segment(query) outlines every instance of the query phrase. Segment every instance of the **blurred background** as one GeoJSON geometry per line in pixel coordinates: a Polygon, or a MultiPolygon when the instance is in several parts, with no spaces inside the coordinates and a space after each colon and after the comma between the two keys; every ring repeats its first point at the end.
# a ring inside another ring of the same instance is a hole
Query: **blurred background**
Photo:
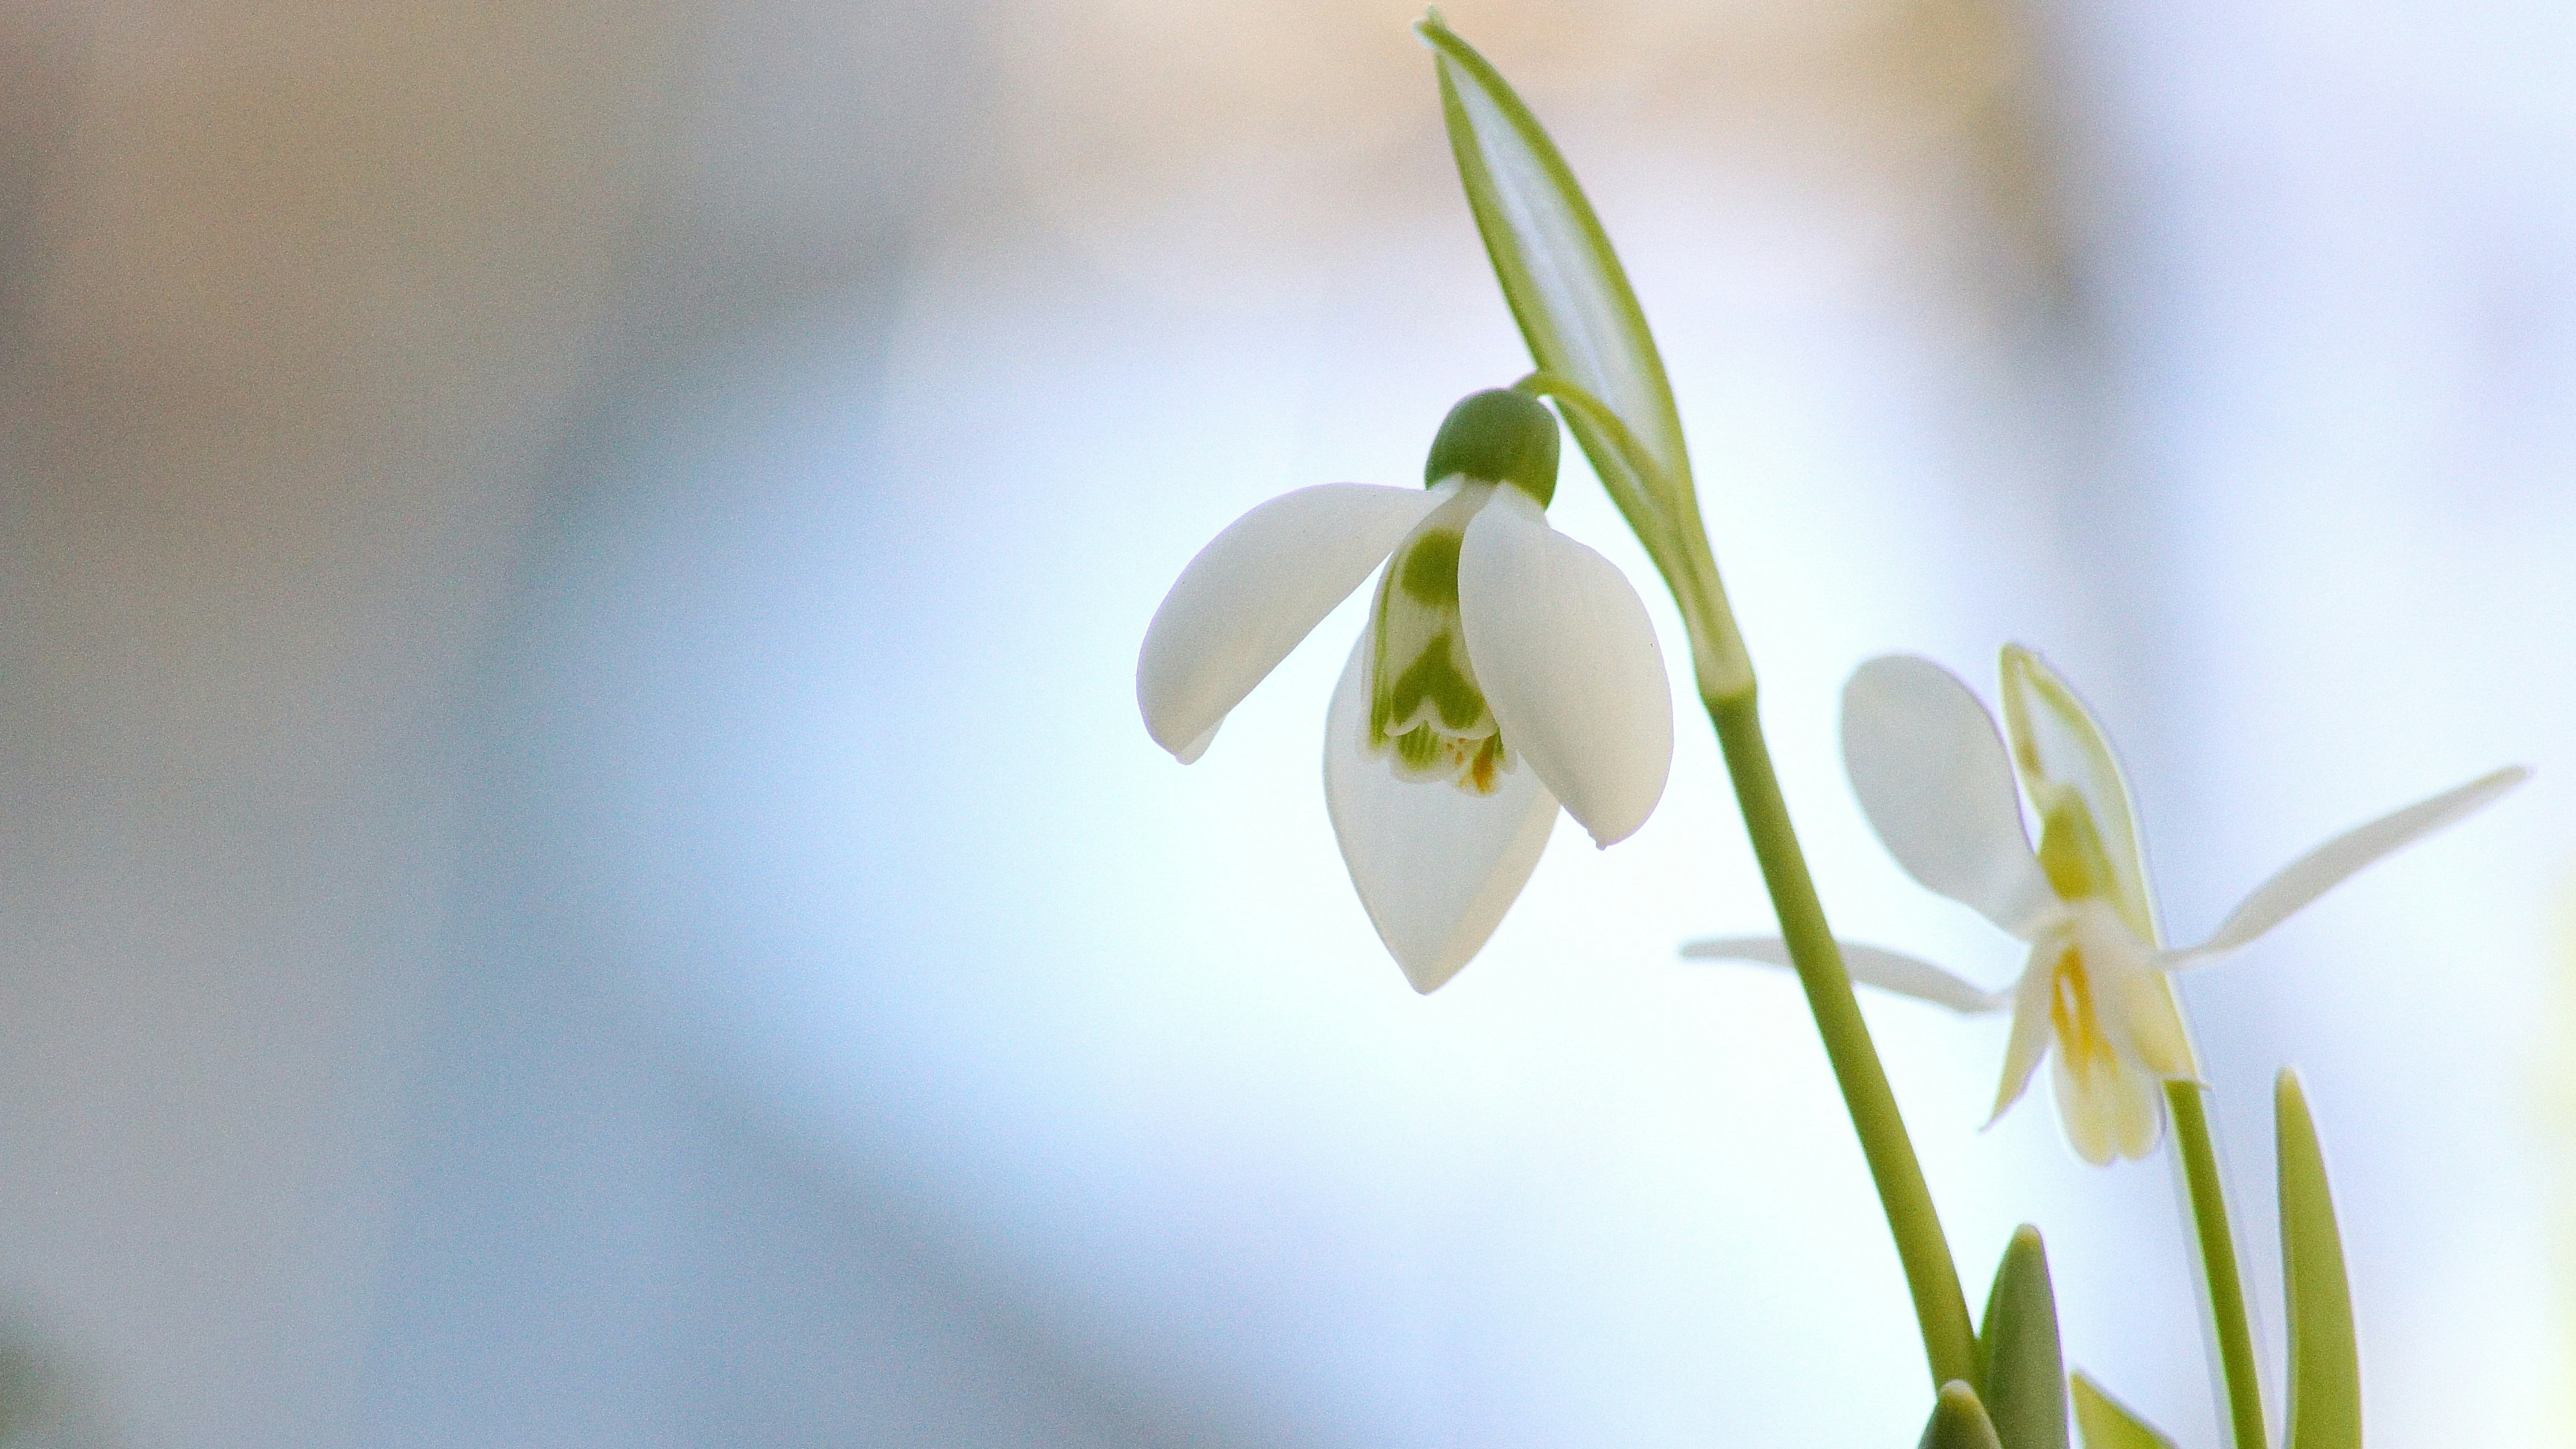
{"type": "MultiPolygon", "coordinates": [[[[1775,975],[1677,962],[1677,942],[1768,922],[1708,735],[1686,720],[1664,808],[1630,844],[1596,854],[1570,823],[1482,959],[1431,999],[1402,984],[1342,877],[1316,783],[1322,704],[1359,614],[1330,619],[1186,772],[1148,743],[1132,705],[1133,648],[1164,587],[1202,541],[1256,500],[1328,478],[1408,483],[1447,404],[1526,369],[1454,183],[1411,7],[1371,0],[1217,9],[1165,0],[0,3],[0,1388],[8,1443],[95,1446],[1451,1446],[1912,1444],[1926,1400],[1901,1278],[1795,989],[1775,975]]],[[[2379,1445],[2566,1443],[2575,1430],[2576,746],[2576,12],[2530,1],[1457,1],[1448,18],[1523,85],[1605,213],[1667,352],[1787,783],[1840,929],[2006,980],[2013,944],[1902,878],[1857,816],[1832,745],[1839,682],[1874,652],[1927,652],[1989,690],[1994,647],[2023,639],[2084,687],[2127,753],[2172,934],[2196,938],[2264,874],[2332,831],[2510,760],[2541,773],[2493,813],[2386,864],[2184,991],[2210,1062],[2257,1283],[2271,1283],[2269,1074],[2302,1067],[2335,1163],[2379,1445]]],[[[2003,1029],[1883,1001],[1871,1013],[1972,1286],[2025,1218],[2051,1242],[2071,1357],[2192,1446],[2219,1442],[2167,1167],[2084,1168],[2039,1096],[1981,1134],[2003,1029]]],[[[1556,522],[1647,576],[1578,463],[1556,522]]]]}

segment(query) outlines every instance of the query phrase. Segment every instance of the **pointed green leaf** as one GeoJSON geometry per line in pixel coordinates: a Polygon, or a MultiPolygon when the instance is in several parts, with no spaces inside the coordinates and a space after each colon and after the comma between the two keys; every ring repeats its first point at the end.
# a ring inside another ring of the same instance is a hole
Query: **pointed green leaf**
{"type": "Polygon", "coordinates": [[[2256,1351],[2246,1304],[2245,1281],[2235,1242],[2209,1118],[2210,1089],[2196,1081],[2169,1079],[2163,1084],[2174,1127],[2174,1143],[2186,1190],[2203,1288],[2203,1302],[2222,1380],[2222,1395],[2234,1449],[2266,1449],[2268,1441],[2256,1351]]]}
{"type": "Polygon", "coordinates": [[[2053,1291],[2041,1237],[2035,1227],[2024,1225],[2015,1231],[1996,1272],[1979,1337],[1981,1398],[2004,1449],[2066,1449],[2068,1439],[2065,1379],[2053,1291]]]}
{"type": "Polygon", "coordinates": [[[1940,1388],[1935,1405],[1917,1449],[2002,1449],[1993,1424],[1974,1390],[1963,1381],[1953,1380],[1940,1388]]]}
{"type": "Polygon", "coordinates": [[[2085,1449],[2177,1449],[2174,1443],[2080,1372],[2071,1377],[2074,1413],[2085,1449]]]}
{"type": "Polygon", "coordinates": [[[1666,522],[1689,516],[1681,501],[1689,476],[1678,413],[1659,355],[1623,269],[1593,209],[1552,140],[1503,77],[1478,53],[1444,25],[1435,12],[1415,27],[1435,53],[1447,124],[1461,179],[1498,278],[1539,370],[1582,388],[1621,420],[1661,478],[1643,477],[1606,430],[1576,407],[1567,409],[1567,423],[1615,499],[1625,492],[1652,501],[1666,522]]]}
{"type": "Polygon", "coordinates": [[[2325,1166],[2309,1110],[2296,1075],[2285,1068],[2275,1082],[2281,1231],[2288,1323],[2289,1379],[2286,1449],[2359,1449],[2361,1437],[2359,1364],[2348,1282],[2325,1166]]]}

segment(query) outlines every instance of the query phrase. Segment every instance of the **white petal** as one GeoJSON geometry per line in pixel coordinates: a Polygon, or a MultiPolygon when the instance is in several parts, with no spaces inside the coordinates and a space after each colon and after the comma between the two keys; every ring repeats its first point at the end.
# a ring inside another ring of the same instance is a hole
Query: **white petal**
{"type": "Polygon", "coordinates": [[[1220,533],[1183,570],[1150,622],[1138,660],[1137,698],[1151,737],[1185,763],[1194,760],[1223,718],[1453,490],[1427,490],[1344,483],[1301,488],[1253,508],[1220,533]]]}
{"type": "Polygon", "coordinates": [[[2014,763],[2031,798],[2044,814],[2055,792],[2071,790],[2086,804],[2112,875],[2111,894],[2122,917],[2139,939],[2151,945],[2162,945],[2129,790],[2107,738],[2086,704],[2035,651],[2010,643],[2001,650],[2000,673],[2004,720],[2014,763]]]}
{"type": "Polygon", "coordinates": [[[2061,1051],[2054,1061],[2053,1082],[2061,1122],[2078,1154],[2091,1164],[2104,1167],[2121,1158],[2139,1158],[2151,1151],[2160,1137],[2163,1119],[2163,1095],[2160,1081],[2153,1074],[2115,1057],[2093,1056],[2080,1073],[2061,1051]]]}
{"type": "Polygon", "coordinates": [[[2023,1095],[2051,1039],[2056,962],[2066,943],[2052,938],[2036,943],[2023,973],[2012,990],[2013,1015],[1997,1094],[1986,1125],[1990,1126],[2023,1095]]]}
{"type": "Polygon", "coordinates": [[[1327,805],[1351,878],[1380,937],[1416,990],[1427,993],[1445,983],[1482,947],[1535,868],[1556,818],[1557,803],[1524,763],[1505,770],[1493,795],[1476,795],[1445,781],[1405,781],[1365,745],[1368,711],[1366,667],[1371,641],[1364,632],[1341,677],[1328,712],[1323,766],[1327,805]]]}
{"type": "Polygon", "coordinates": [[[2502,769],[2343,833],[2318,846],[2272,876],[2246,898],[2203,945],[2166,957],[2169,968],[2204,963],[2249,943],[2351,875],[2388,854],[2483,807],[2525,779],[2530,771],[2519,766],[2502,769]]]}
{"type": "Polygon", "coordinates": [[[1883,656],[1862,664],[1844,690],[1842,736],[1845,765],[1860,804],[1892,856],[1925,887],[1972,907],[2008,932],[2027,940],[2058,900],[2035,861],[2023,825],[2011,767],[1992,719],[1964,684],[1934,663],[1914,656],[1883,656]]]}
{"type": "MultiPolygon", "coordinates": [[[[1999,1010],[2007,999],[2005,993],[1987,991],[1924,961],[1892,951],[1856,943],[1840,942],[1840,951],[1851,980],[1972,1015],[1999,1010]]],[[[1777,937],[1698,940],[1682,946],[1681,954],[1688,959],[1732,960],[1786,967],[1794,966],[1785,941],[1777,937]]]]}
{"type": "Polygon", "coordinates": [[[1597,552],[1552,530],[1534,499],[1507,485],[1468,524],[1459,561],[1461,621],[1469,658],[1508,749],[1528,766],[1603,847],[1624,838],[1644,823],[1661,797],[1674,744],[1671,690],[1654,632],[1642,602],[1620,571],[1597,552]]]}

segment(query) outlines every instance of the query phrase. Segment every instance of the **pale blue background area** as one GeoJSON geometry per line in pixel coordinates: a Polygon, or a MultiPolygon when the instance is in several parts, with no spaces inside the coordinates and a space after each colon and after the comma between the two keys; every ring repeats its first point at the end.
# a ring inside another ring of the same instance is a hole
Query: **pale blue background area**
{"type": "MultiPolygon", "coordinates": [[[[27,1332],[77,1366],[110,1440],[144,1445],[1242,1444],[1283,1446],[1912,1443],[1923,1406],[1900,1279],[1797,995],[1784,978],[1673,960],[1688,937],[1768,922],[1712,748],[1687,713],[1665,807],[1631,843],[1596,853],[1569,822],[1488,951],[1450,989],[1418,999],[1378,949],[1333,851],[1317,780],[1324,693],[1358,623],[1328,619],[1188,771],[1144,736],[1132,698],[1134,645],[1164,586],[1216,529],[1260,499],[1310,481],[1410,482],[1443,408],[1525,366],[1448,186],[1403,14],[1307,26],[1257,10],[1277,101],[1243,112],[1173,81],[1248,63],[1205,33],[1145,9],[529,11],[499,46],[520,71],[459,62],[464,99],[424,113],[498,117],[281,150],[261,98],[275,70],[349,76],[349,93],[443,95],[408,78],[415,36],[348,36],[326,16],[263,38],[66,10],[0,30],[12,72],[60,81],[73,127],[7,109],[13,170],[43,223],[1,239],[8,625],[0,659],[0,1286],[27,1332]],[[523,146],[544,184],[479,200],[488,148],[523,146]],[[1161,35],[1174,58],[1114,64],[1069,42],[1161,35]],[[1277,129],[1323,86],[1339,128],[1277,129]],[[1353,35],[1403,50],[1384,96],[1353,35]]],[[[2030,27],[2071,299],[1993,241],[2011,227],[1960,173],[1974,149],[1869,87],[1749,120],[1596,35],[1552,71],[1545,28],[1497,12],[1496,57],[1540,76],[1532,90],[1590,180],[1666,346],[1776,748],[1830,908],[1845,931],[2002,981],[2013,946],[1889,863],[1851,805],[1833,749],[1834,694],[1858,661],[1923,652],[1986,687],[1995,645],[2018,638],[2086,688],[2129,755],[2170,928],[2189,938],[2246,888],[2340,827],[2511,759],[2541,767],[2520,796],[2373,875],[2187,988],[2262,1280],[2271,1068],[2305,1070],[2337,1171],[2382,1443],[2550,1443],[2564,1438],[2569,621],[2576,618],[2576,34],[2545,9],[2082,7],[2030,27]]],[[[2191,1444],[2215,1442],[2195,1306],[2162,1164],[2096,1172],[2077,1162],[2043,1097],[1976,1131],[1993,1091],[2001,1024],[1870,1008],[1975,1296],[2016,1222],[2050,1236],[2072,1355],[2191,1444]]],[[[1553,510],[1558,526],[1651,577],[1578,463],[1553,510]]],[[[1648,6],[1636,49],[1825,46],[1692,28],[1648,6]]],[[[420,47],[494,49],[461,6],[418,18],[420,47]]]]}

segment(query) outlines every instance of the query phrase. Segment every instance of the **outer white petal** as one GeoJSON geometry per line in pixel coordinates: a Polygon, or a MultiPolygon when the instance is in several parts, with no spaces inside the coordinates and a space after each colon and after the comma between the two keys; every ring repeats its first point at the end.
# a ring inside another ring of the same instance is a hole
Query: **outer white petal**
{"type": "MultiPolygon", "coordinates": [[[[1851,980],[1972,1015],[2000,1010],[2008,998],[2006,993],[1986,991],[1936,966],[1894,951],[1842,941],[1839,948],[1851,980]]],[[[1698,940],[1682,946],[1681,954],[1688,959],[1735,960],[1785,967],[1794,966],[1785,941],[1777,937],[1698,940]]]]}
{"type": "Polygon", "coordinates": [[[1386,760],[1368,752],[1366,668],[1371,642],[1365,630],[1338,683],[1328,713],[1324,758],[1326,801],[1351,878],[1380,937],[1416,990],[1427,993],[1445,983],[1482,947],[1535,868],[1556,818],[1558,803],[1525,764],[1506,771],[1493,795],[1477,796],[1444,781],[1410,782],[1398,779],[1386,760]]]}
{"type": "Polygon", "coordinates": [[[1998,1091],[1986,1125],[1990,1126],[2026,1092],[2030,1079],[2050,1044],[2055,986],[2055,965],[2066,944],[2061,940],[2045,939],[2036,943],[2023,973],[2012,990],[2012,1019],[1998,1091]]]}
{"type": "Polygon", "coordinates": [[[1911,656],[1885,656],[1863,663],[1844,690],[1842,736],[1846,767],[1860,804],[1892,856],[1925,887],[1975,908],[2003,929],[2027,941],[2058,901],[2034,857],[2023,826],[2012,768],[1992,719],[1965,684],[1929,660],[1911,656]]]}
{"type": "Polygon", "coordinates": [[[2166,957],[2168,967],[2181,967],[2209,961],[2247,944],[2359,870],[2398,849],[2481,808],[2527,778],[2530,771],[2518,766],[2504,768],[2338,835],[2283,868],[2250,894],[2203,945],[2166,957]]]}
{"type": "Polygon", "coordinates": [[[1651,623],[1639,596],[1617,568],[1595,551],[1552,530],[1534,499],[1505,485],[1466,529],[1459,565],[1461,621],[1469,658],[1509,750],[1528,766],[1603,847],[1624,838],[1644,823],[1657,803],[1668,776],[1673,744],[1672,692],[1651,623]]]}
{"type": "Polygon", "coordinates": [[[2117,1159],[2143,1157],[2158,1143],[2163,1123],[2163,1092],[2157,1076],[2116,1057],[2094,1057],[2079,1072],[2061,1051],[2054,1061],[2053,1082],[2061,1122],[2078,1154],[2093,1165],[2107,1166],[2117,1159]]]}
{"type": "Polygon", "coordinates": [[[1260,504],[1223,530],[1182,571],[1148,626],[1138,661],[1137,697],[1150,736],[1185,763],[1195,760],[1226,715],[1451,492],[1345,483],[1302,488],[1260,504]]]}

